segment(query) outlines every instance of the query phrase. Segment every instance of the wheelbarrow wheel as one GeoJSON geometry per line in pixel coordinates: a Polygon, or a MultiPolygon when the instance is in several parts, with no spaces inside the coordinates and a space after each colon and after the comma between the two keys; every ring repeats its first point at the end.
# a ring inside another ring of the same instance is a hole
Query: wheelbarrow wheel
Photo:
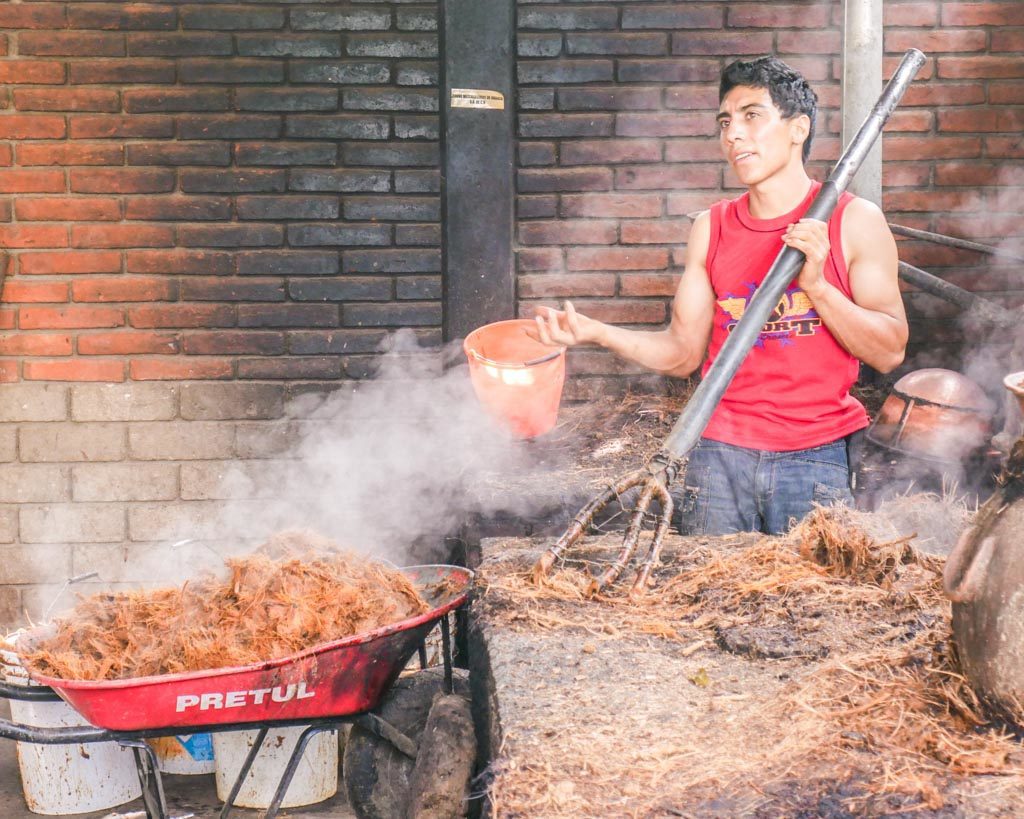
{"type": "MultiPolygon", "coordinates": [[[[405,816],[410,799],[410,787],[415,761],[402,754],[389,742],[353,724],[343,755],[343,777],[350,807],[359,819],[394,819],[405,816]]],[[[436,694],[442,691],[444,682],[443,668],[430,668],[399,679],[392,687],[374,713],[414,741],[420,741],[436,694]]],[[[469,679],[464,671],[454,669],[454,692],[469,697],[469,679]]]]}

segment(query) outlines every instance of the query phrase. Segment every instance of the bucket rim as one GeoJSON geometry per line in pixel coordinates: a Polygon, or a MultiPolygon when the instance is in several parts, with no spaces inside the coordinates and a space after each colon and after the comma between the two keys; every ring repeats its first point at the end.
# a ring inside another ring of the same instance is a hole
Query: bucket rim
{"type": "Polygon", "coordinates": [[[500,362],[485,356],[470,343],[473,337],[485,330],[503,325],[519,325],[524,327],[533,325],[532,319],[517,318],[492,322],[476,328],[465,337],[463,344],[466,354],[483,364],[501,369],[527,369],[556,359],[565,354],[567,347],[559,346],[550,352],[536,358],[521,362],[500,362]]]}

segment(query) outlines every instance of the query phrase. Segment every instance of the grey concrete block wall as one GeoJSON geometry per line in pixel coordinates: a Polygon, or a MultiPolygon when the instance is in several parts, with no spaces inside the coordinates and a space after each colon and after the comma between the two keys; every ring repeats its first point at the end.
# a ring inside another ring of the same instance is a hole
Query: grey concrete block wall
{"type": "Polygon", "coordinates": [[[218,566],[236,542],[240,551],[259,537],[260,497],[271,491],[258,480],[271,469],[282,469],[301,438],[322,423],[294,416],[305,406],[315,412],[316,402],[292,402],[288,391],[276,384],[176,382],[105,384],[8,384],[0,392],[0,625],[10,628],[41,617],[56,599],[57,609],[73,602],[75,593],[153,583],[158,578],[171,583],[218,566]],[[60,593],[66,579],[95,570],[100,576],[60,593]],[[224,520],[252,520],[252,528],[234,525],[226,532],[224,520]]]}

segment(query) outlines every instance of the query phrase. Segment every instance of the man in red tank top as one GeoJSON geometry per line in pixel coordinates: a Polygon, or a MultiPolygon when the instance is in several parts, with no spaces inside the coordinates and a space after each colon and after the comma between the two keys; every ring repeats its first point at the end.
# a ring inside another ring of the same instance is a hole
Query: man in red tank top
{"type": "Polygon", "coordinates": [[[536,319],[538,338],[555,345],[597,344],[657,372],[686,378],[702,364],[705,373],[784,244],[801,250],[807,259],[735,376],[691,456],[681,492],[675,488],[683,533],[723,534],[738,531],[783,532],[817,503],[852,502],[847,439],[868,425],[867,412],[850,393],[862,362],[887,373],[902,363],[908,330],[897,278],[897,248],[880,209],[870,202],[845,193],[828,223],[802,218],[820,186],[806,172],[817,108],[817,97],[800,74],[772,56],[734,62],[723,70],[720,83],[719,138],[726,161],[747,192],[735,200],[719,202],[695,218],[688,243],[684,270],[676,291],[670,324],[660,332],[639,331],[602,323],[576,311],[569,301],[561,311],[543,307],[536,319]]]}

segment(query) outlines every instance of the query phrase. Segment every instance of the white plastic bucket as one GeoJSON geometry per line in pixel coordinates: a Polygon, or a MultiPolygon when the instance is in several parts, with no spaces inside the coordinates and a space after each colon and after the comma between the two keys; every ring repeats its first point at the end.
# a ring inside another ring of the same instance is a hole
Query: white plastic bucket
{"type": "MultiPolygon", "coordinates": [[[[68,815],[108,809],[132,801],[141,795],[141,786],[132,751],[111,742],[65,745],[45,745],[17,742],[16,747],[25,801],[31,812],[49,815],[68,815]]],[[[64,702],[33,702],[10,699],[12,721],[26,726],[52,728],[89,725],[80,715],[64,702]]],[[[0,641],[0,672],[8,684],[33,686],[15,651],[11,635],[0,641]]]]}
{"type": "Polygon", "coordinates": [[[164,773],[182,775],[202,775],[214,773],[215,769],[212,735],[208,733],[172,736],[151,739],[147,741],[153,748],[157,756],[159,770],[164,773]]]}
{"type": "MultiPolygon", "coordinates": [[[[315,734],[308,743],[281,806],[287,808],[312,804],[326,800],[338,791],[338,739],[335,731],[329,730],[315,734]]],[[[239,807],[264,809],[269,807],[291,755],[305,726],[286,727],[270,729],[234,802],[239,807]]],[[[257,731],[215,732],[213,739],[217,797],[225,802],[248,754],[256,739],[257,731]]]]}

